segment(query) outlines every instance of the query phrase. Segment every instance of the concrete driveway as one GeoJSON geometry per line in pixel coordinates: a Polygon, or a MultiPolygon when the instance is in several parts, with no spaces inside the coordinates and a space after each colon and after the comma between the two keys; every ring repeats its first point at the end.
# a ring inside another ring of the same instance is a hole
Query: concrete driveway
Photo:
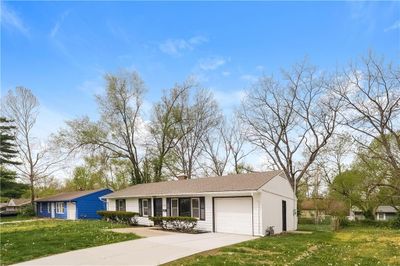
{"type": "Polygon", "coordinates": [[[229,234],[215,233],[191,234],[175,233],[166,235],[156,236],[96,247],[79,250],[46,257],[18,264],[16,265],[158,265],[197,253],[241,242],[257,238],[250,236],[229,234]]]}

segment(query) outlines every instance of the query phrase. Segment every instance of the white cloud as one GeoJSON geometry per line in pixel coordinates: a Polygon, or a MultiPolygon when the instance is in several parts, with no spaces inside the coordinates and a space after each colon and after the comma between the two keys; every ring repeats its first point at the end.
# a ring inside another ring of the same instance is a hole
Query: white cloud
{"type": "Polygon", "coordinates": [[[87,80],[85,81],[80,85],[78,87],[79,90],[84,92],[90,95],[94,95],[101,94],[104,90],[104,82],[102,78],[100,77],[96,78],[98,79],[91,80],[87,80]]]}
{"type": "Polygon", "coordinates": [[[60,128],[64,126],[65,121],[72,118],[69,115],[63,114],[53,110],[43,105],[41,105],[39,109],[39,114],[35,125],[33,129],[33,135],[41,142],[45,141],[52,133],[56,133],[60,128]]]}
{"type": "Polygon", "coordinates": [[[29,36],[29,28],[25,25],[23,21],[17,14],[17,13],[5,5],[4,1],[2,4],[1,13],[1,24],[12,29],[14,29],[18,31],[22,34],[26,36],[29,36]]]}
{"type": "Polygon", "coordinates": [[[227,60],[222,57],[210,57],[208,58],[200,59],[198,65],[198,67],[202,70],[207,71],[214,70],[225,64],[225,63],[230,60],[227,60]]]}
{"type": "Polygon", "coordinates": [[[265,67],[261,65],[257,65],[259,66],[256,66],[256,70],[261,72],[265,70],[265,67]]]}
{"type": "Polygon", "coordinates": [[[50,33],[50,37],[54,38],[58,32],[62,23],[63,23],[64,19],[69,15],[69,11],[68,10],[64,12],[63,12],[56,22],[52,28],[50,33]]]}
{"type": "Polygon", "coordinates": [[[223,71],[221,74],[226,77],[231,75],[231,72],[227,71],[223,71]]]}
{"type": "Polygon", "coordinates": [[[391,30],[396,30],[400,29],[400,20],[395,21],[397,22],[393,22],[395,23],[385,29],[384,32],[393,31],[391,30]]]}
{"type": "Polygon", "coordinates": [[[216,89],[212,90],[215,99],[219,104],[222,109],[229,114],[231,114],[234,108],[239,106],[241,102],[245,97],[247,93],[243,90],[228,91],[214,90],[216,89]]]}
{"type": "Polygon", "coordinates": [[[256,82],[258,79],[258,77],[254,75],[249,74],[245,74],[241,76],[240,75],[240,79],[250,82],[256,82]]]}
{"type": "Polygon", "coordinates": [[[168,39],[163,42],[159,45],[159,49],[163,52],[170,55],[176,56],[180,56],[185,51],[190,51],[194,49],[195,47],[204,43],[208,42],[207,38],[203,36],[195,36],[189,39],[168,39]]]}

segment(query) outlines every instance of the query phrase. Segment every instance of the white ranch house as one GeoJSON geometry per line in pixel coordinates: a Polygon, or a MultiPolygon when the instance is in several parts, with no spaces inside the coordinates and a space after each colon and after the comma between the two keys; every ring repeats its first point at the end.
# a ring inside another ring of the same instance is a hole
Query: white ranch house
{"type": "Polygon", "coordinates": [[[192,179],[187,179],[135,185],[102,197],[107,200],[107,210],[116,210],[137,212],[141,215],[138,219],[138,224],[150,226],[154,224],[147,217],[152,216],[189,216],[198,218],[197,229],[205,231],[263,236],[268,226],[274,226],[275,233],[297,230],[297,219],[296,212],[297,200],[289,182],[285,177],[282,171],[269,171],[269,172],[232,175],[192,179]]]}

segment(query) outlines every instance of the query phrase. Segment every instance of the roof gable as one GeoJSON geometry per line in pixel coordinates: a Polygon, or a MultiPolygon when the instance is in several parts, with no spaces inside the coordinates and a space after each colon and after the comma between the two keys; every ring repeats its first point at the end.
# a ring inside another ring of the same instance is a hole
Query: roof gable
{"type": "Polygon", "coordinates": [[[193,194],[200,193],[217,192],[240,191],[256,191],[273,178],[281,173],[281,171],[268,171],[270,172],[252,173],[231,175],[192,179],[186,180],[168,181],[135,185],[119,191],[104,196],[103,198],[112,198],[135,197],[147,196],[166,195],[193,194]]]}
{"type": "Polygon", "coordinates": [[[29,199],[19,198],[21,199],[10,199],[8,205],[9,206],[21,206],[25,205],[30,204],[31,200],[29,199]]]}

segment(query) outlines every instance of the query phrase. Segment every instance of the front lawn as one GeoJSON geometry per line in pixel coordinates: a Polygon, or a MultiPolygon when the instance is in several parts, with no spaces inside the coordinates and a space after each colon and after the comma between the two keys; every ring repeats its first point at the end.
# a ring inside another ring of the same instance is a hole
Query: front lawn
{"type": "MultiPolygon", "coordinates": [[[[212,251],[207,252],[189,257],[173,262],[167,265],[296,265],[300,266],[321,265],[400,265],[400,230],[367,227],[363,228],[359,227],[348,228],[335,232],[328,231],[327,227],[317,231],[313,231],[312,234],[290,234],[261,238],[212,251]]],[[[308,228],[301,228],[304,230],[308,228]]]]}
{"type": "Polygon", "coordinates": [[[34,217],[30,216],[22,216],[16,215],[18,216],[10,216],[0,217],[0,222],[11,222],[18,221],[31,220],[38,219],[37,217],[33,216],[34,217]]]}
{"type": "Polygon", "coordinates": [[[3,224],[0,226],[1,242],[1,264],[6,265],[29,260],[53,254],[90,247],[130,240],[140,238],[133,234],[125,234],[102,230],[109,228],[122,227],[121,225],[111,224],[104,221],[85,221],[41,220],[30,222],[24,222],[9,224],[3,224]]]}

